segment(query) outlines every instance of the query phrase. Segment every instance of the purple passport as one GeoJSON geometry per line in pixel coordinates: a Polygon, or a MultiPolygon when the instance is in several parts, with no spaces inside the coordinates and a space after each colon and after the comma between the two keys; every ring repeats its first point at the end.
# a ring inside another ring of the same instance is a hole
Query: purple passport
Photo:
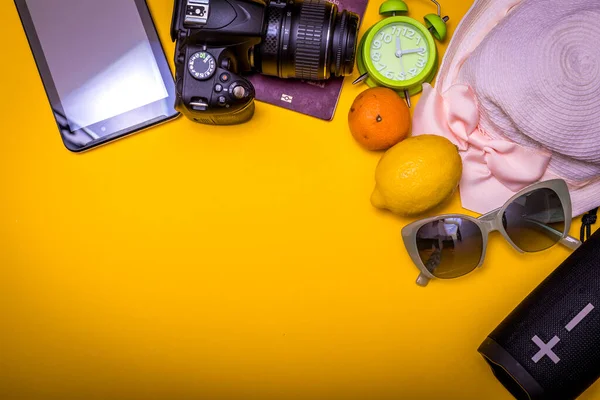
{"type": "MultiPolygon", "coordinates": [[[[325,120],[332,120],[334,115],[341,92],[344,78],[338,78],[325,81],[309,81],[279,78],[255,74],[248,77],[255,89],[257,100],[325,120]]],[[[358,14],[361,20],[365,12],[368,0],[334,0],[333,3],[337,4],[340,10],[347,10],[358,14]]]]}

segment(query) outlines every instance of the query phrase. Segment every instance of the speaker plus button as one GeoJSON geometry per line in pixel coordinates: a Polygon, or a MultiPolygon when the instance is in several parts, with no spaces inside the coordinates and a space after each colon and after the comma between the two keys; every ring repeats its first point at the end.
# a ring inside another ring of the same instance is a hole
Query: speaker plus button
{"type": "Polygon", "coordinates": [[[556,364],[560,363],[560,358],[556,354],[553,349],[561,340],[556,336],[551,340],[547,344],[536,335],[531,340],[540,348],[539,352],[532,357],[532,361],[537,364],[541,360],[546,356],[552,360],[556,364]]]}

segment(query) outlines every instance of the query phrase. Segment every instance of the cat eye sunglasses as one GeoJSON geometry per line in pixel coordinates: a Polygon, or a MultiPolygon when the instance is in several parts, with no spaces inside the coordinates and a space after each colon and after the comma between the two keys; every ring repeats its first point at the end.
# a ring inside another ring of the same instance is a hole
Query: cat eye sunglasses
{"type": "Polygon", "coordinates": [[[524,189],[507,201],[505,205],[478,218],[457,214],[444,215],[417,221],[403,228],[402,235],[406,247],[413,261],[420,271],[417,284],[425,287],[432,278],[449,279],[461,277],[473,271],[482,265],[485,258],[488,237],[491,232],[498,231],[518,251],[522,253],[540,252],[560,243],[574,250],[581,245],[580,241],[568,235],[572,217],[571,200],[567,185],[563,180],[558,179],[535,184],[524,189]]]}

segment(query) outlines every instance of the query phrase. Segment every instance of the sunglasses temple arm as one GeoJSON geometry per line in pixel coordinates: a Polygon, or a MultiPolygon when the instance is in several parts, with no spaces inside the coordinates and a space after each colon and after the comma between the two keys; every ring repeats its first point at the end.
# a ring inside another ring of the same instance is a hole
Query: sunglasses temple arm
{"type": "Polygon", "coordinates": [[[579,240],[571,236],[566,236],[560,240],[560,243],[569,248],[573,250],[577,250],[582,244],[583,243],[579,240]]]}
{"type": "Polygon", "coordinates": [[[417,285],[422,287],[426,287],[430,281],[430,278],[424,274],[422,272],[417,279],[416,284],[417,282],[417,285]]]}
{"type": "MultiPolygon", "coordinates": [[[[567,235],[567,236],[560,239],[560,243],[572,250],[576,250],[582,245],[581,241],[571,236],[567,235]]],[[[533,219],[528,219],[526,220],[548,230],[552,233],[557,234],[562,234],[556,230],[551,227],[541,223],[533,219]]]]}

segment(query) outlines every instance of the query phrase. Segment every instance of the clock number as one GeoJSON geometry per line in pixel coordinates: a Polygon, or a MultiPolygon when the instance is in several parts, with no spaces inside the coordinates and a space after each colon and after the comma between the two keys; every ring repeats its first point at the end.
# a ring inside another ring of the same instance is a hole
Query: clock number
{"type": "Polygon", "coordinates": [[[403,81],[406,80],[406,75],[403,71],[402,73],[398,73],[397,76],[397,80],[403,81]]]}
{"type": "Polygon", "coordinates": [[[422,39],[421,36],[417,36],[416,39],[416,45],[419,45],[422,39]]]}
{"type": "Polygon", "coordinates": [[[426,57],[426,50],[427,49],[423,48],[422,49],[418,54],[423,57],[426,57]]]}
{"type": "Polygon", "coordinates": [[[371,57],[373,61],[378,62],[381,60],[381,54],[379,52],[376,52],[372,53],[371,57]]]}
{"type": "Polygon", "coordinates": [[[426,63],[426,60],[422,58],[420,58],[417,63],[417,65],[420,69],[421,68],[425,67],[426,63]]]}
{"type": "Polygon", "coordinates": [[[406,36],[406,34],[408,30],[409,29],[405,27],[405,28],[402,29],[403,33],[402,31],[402,35],[406,36]]]}
{"type": "Polygon", "coordinates": [[[411,77],[415,77],[417,74],[417,69],[415,68],[413,68],[409,70],[409,75],[410,73],[411,77]]]}
{"type": "Polygon", "coordinates": [[[406,34],[405,32],[405,37],[410,38],[408,39],[412,39],[415,36],[416,32],[414,30],[410,29],[409,29],[408,29],[406,34]]]}
{"type": "Polygon", "coordinates": [[[393,79],[394,77],[394,73],[391,71],[387,71],[389,72],[386,72],[385,76],[389,79],[393,79]]]}
{"type": "Polygon", "coordinates": [[[377,49],[381,49],[382,45],[381,41],[377,40],[376,40],[374,41],[373,42],[373,48],[379,50],[377,49]]]}
{"type": "Polygon", "coordinates": [[[380,35],[380,40],[383,40],[384,43],[388,44],[392,41],[392,37],[391,35],[384,32],[381,32],[380,35]]]}
{"type": "Polygon", "coordinates": [[[397,34],[397,28],[398,27],[394,26],[392,28],[392,33],[390,34],[395,35],[397,34]]]}
{"type": "Polygon", "coordinates": [[[378,69],[378,71],[382,71],[386,69],[387,67],[386,65],[382,63],[378,63],[377,71],[378,69]]]}

